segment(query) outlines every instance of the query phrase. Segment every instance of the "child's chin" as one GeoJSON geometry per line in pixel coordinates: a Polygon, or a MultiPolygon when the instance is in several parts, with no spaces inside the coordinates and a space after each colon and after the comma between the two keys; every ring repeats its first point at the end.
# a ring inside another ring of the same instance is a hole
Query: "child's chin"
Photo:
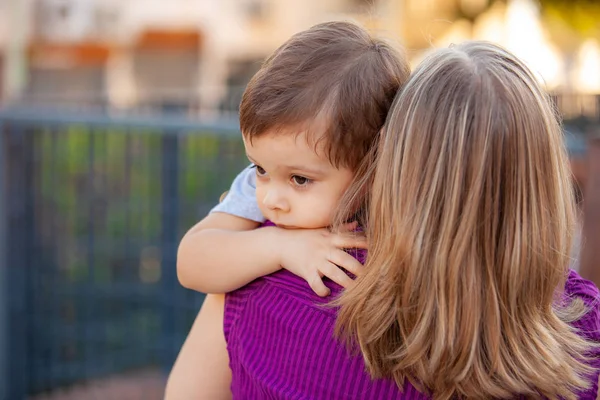
{"type": "Polygon", "coordinates": [[[305,229],[307,228],[299,227],[294,225],[278,224],[276,223],[275,225],[280,228],[291,230],[296,229],[305,229]]]}

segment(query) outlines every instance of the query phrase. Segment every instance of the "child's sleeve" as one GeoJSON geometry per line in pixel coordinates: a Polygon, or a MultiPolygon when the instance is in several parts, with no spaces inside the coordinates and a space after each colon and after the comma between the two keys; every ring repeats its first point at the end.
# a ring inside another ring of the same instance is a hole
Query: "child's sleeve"
{"type": "Polygon", "coordinates": [[[220,212],[236,216],[261,223],[265,220],[258,206],[256,198],[256,174],[253,168],[249,166],[239,173],[233,182],[230,189],[222,201],[209,212],[220,212]]]}

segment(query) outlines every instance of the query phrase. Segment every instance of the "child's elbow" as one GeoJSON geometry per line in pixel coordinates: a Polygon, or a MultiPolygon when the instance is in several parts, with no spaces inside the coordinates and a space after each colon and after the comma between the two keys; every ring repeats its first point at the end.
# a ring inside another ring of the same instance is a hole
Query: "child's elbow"
{"type": "Polygon", "coordinates": [[[180,285],[188,289],[204,293],[219,294],[224,293],[229,290],[225,282],[221,281],[219,276],[215,272],[209,255],[202,249],[203,247],[198,245],[198,237],[192,238],[185,234],[178,247],[176,267],[178,280],[180,285]]]}
{"type": "Polygon", "coordinates": [[[177,264],[177,277],[180,284],[184,287],[188,289],[192,289],[190,280],[186,270],[183,261],[182,263],[178,257],[177,264]]]}
{"type": "Polygon", "coordinates": [[[184,288],[193,290],[197,290],[194,286],[191,279],[190,278],[185,268],[179,260],[177,263],[177,277],[179,282],[184,288]]]}
{"type": "Polygon", "coordinates": [[[202,284],[203,280],[194,273],[198,271],[192,271],[192,266],[178,261],[177,264],[177,275],[180,285],[187,289],[188,289],[204,293],[209,293],[209,288],[202,284]]]}
{"type": "Polygon", "coordinates": [[[176,266],[177,273],[177,277],[180,284],[185,288],[198,291],[202,291],[201,285],[198,285],[198,278],[194,272],[198,273],[198,268],[193,268],[194,266],[187,254],[185,239],[180,243],[178,250],[176,266]]]}

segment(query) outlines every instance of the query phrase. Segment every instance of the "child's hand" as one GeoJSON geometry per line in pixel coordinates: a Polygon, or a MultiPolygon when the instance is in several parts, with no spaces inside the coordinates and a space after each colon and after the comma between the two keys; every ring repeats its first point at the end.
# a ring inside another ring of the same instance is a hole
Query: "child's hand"
{"type": "Polygon", "coordinates": [[[342,249],[360,248],[367,249],[367,240],[362,232],[352,232],[354,224],[348,224],[345,231],[340,233],[333,233],[326,229],[308,229],[282,230],[278,236],[280,238],[275,245],[280,253],[281,266],[307,281],[313,291],[320,296],[327,296],[330,291],[322,281],[322,277],[327,277],[343,287],[347,287],[353,284],[353,280],[339,267],[359,276],[362,264],[351,255],[347,253],[342,249]]]}

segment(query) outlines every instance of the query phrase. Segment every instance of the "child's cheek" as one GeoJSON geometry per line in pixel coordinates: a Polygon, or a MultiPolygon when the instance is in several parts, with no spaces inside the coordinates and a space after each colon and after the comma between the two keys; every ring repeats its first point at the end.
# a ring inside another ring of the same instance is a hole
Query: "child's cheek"
{"type": "Polygon", "coordinates": [[[256,200],[260,210],[264,212],[264,190],[257,185],[256,192],[256,200]]]}

